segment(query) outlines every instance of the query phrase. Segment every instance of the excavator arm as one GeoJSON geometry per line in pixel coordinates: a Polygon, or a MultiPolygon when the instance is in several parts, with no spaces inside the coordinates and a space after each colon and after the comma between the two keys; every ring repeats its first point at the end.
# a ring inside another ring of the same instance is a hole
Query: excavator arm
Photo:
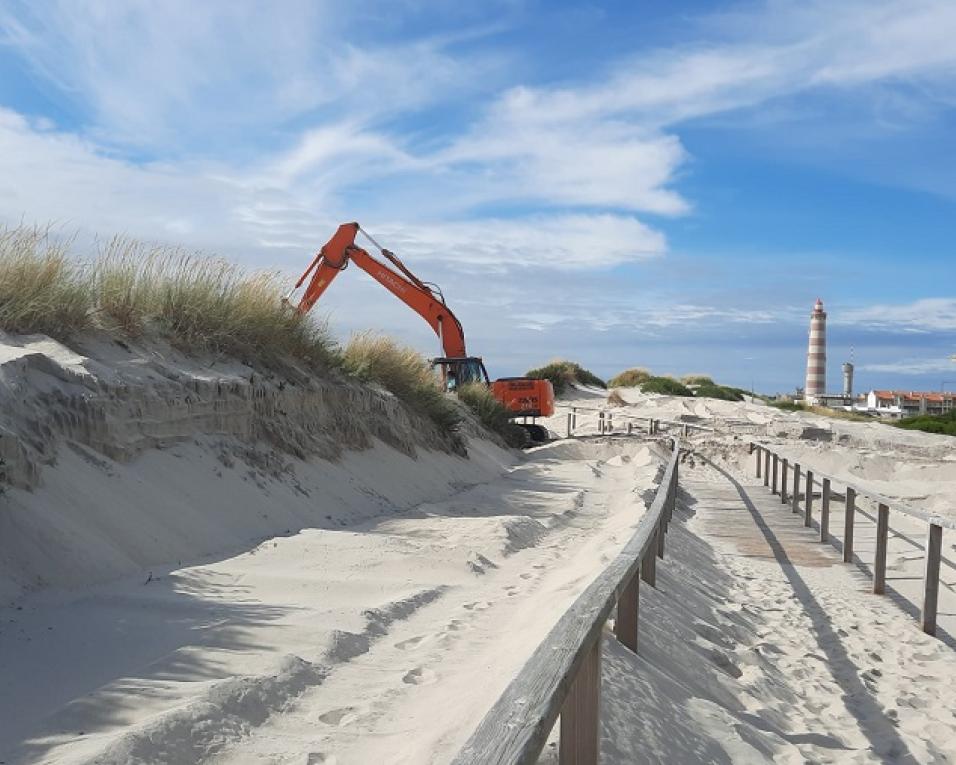
{"type": "Polygon", "coordinates": [[[445,304],[439,291],[420,280],[391,252],[381,248],[382,254],[392,266],[382,262],[354,243],[360,229],[358,223],[347,223],[341,225],[317,255],[295,285],[296,290],[312,275],[298,306],[298,312],[305,313],[310,310],[340,272],[346,268],[351,260],[424,319],[438,335],[445,357],[458,358],[467,356],[463,329],[456,316],[445,304]]]}

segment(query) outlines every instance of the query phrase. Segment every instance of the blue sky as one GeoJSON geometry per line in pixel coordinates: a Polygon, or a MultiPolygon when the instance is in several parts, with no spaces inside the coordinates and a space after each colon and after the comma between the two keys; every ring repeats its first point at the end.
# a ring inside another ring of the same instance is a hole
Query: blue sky
{"type": "MultiPolygon", "coordinates": [[[[818,295],[830,311],[829,382],[837,387],[840,362],[853,353],[859,387],[956,388],[956,291],[952,280],[956,205],[956,6],[951,0],[874,0],[718,3],[404,2],[20,2],[9,0],[0,7],[0,220],[55,223],[87,240],[119,232],[222,254],[252,266],[297,273],[341,221],[357,220],[426,278],[440,283],[466,328],[470,352],[484,356],[493,375],[515,374],[559,355],[577,360],[602,375],[641,365],[662,373],[708,372],[724,382],[771,392],[791,390],[802,381],[809,310],[818,295]]],[[[343,276],[318,306],[341,338],[361,329],[382,329],[432,354],[437,344],[423,323],[357,269],[343,276]]]]}

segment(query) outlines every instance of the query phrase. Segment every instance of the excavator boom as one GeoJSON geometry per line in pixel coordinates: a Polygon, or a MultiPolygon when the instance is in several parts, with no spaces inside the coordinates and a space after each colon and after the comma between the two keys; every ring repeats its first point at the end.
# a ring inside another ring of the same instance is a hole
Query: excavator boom
{"type": "Polygon", "coordinates": [[[298,305],[298,310],[303,313],[310,310],[336,277],[353,261],[378,282],[420,315],[438,335],[444,357],[460,358],[467,356],[463,329],[456,316],[444,303],[439,294],[416,277],[390,251],[382,250],[383,255],[396,265],[393,269],[355,244],[355,237],[361,229],[357,223],[341,224],[332,237],[320,251],[295,285],[298,289],[311,274],[311,279],[298,305]]]}

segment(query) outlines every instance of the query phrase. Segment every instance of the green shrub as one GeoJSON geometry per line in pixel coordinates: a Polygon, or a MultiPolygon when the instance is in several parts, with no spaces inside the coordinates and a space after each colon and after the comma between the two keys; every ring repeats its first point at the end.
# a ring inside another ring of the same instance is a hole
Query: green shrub
{"type": "Polygon", "coordinates": [[[744,400],[741,392],[737,389],[721,386],[714,384],[699,384],[694,393],[697,398],[703,397],[738,402],[744,400]]]}
{"type": "Polygon", "coordinates": [[[716,386],[716,384],[711,377],[699,374],[692,374],[690,375],[686,375],[681,378],[681,382],[685,385],[716,386]]]}
{"type": "Polygon", "coordinates": [[[652,376],[648,370],[641,368],[632,368],[621,372],[610,379],[608,382],[608,387],[635,387],[649,380],[652,376]]]}
{"type": "Polygon", "coordinates": [[[92,307],[91,281],[87,269],[68,256],[68,243],[57,242],[46,229],[20,227],[0,231],[0,329],[15,333],[42,333],[59,340],[65,340],[90,325],[92,307]]]}
{"type": "Polygon", "coordinates": [[[526,373],[527,377],[537,379],[547,379],[551,381],[556,395],[565,392],[574,382],[598,387],[607,388],[607,384],[603,380],[574,362],[563,360],[557,360],[539,368],[530,370],[526,373]]]}
{"type": "Polygon", "coordinates": [[[641,390],[646,393],[655,393],[687,397],[692,397],[693,393],[690,389],[671,377],[651,377],[645,382],[641,384],[641,390]]]}
{"type": "Polygon", "coordinates": [[[803,404],[791,401],[771,401],[769,405],[781,410],[793,412],[802,411],[808,411],[808,408],[803,404]]]}
{"type": "Polygon", "coordinates": [[[917,430],[930,433],[941,434],[956,436],[956,411],[951,411],[942,415],[921,415],[904,418],[894,424],[898,427],[910,430],[917,430]]]}
{"type": "Polygon", "coordinates": [[[486,385],[479,383],[471,383],[462,386],[457,390],[459,399],[474,413],[482,424],[489,430],[499,435],[510,447],[523,447],[527,440],[527,434],[525,430],[513,422],[509,410],[495,398],[492,392],[486,385]]]}
{"type": "Polygon", "coordinates": [[[461,414],[453,401],[448,398],[440,388],[429,362],[414,349],[400,345],[388,337],[371,333],[363,333],[353,337],[343,351],[342,360],[344,369],[359,380],[377,383],[392,393],[414,410],[431,419],[444,434],[454,432],[461,420],[461,414]]]}

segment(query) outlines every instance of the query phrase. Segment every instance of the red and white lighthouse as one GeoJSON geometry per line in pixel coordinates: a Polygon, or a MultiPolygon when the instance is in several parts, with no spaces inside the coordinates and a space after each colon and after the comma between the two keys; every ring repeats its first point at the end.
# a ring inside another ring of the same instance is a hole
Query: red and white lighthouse
{"type": "Polygon", "coordinates": [[[822,301],[818,298],[811,314],[808,346],[805,388],[805,400],[812,402],[813,397],[822,396],[826,393],[826,321],[827,315],[824,310],[822,301]]]}

